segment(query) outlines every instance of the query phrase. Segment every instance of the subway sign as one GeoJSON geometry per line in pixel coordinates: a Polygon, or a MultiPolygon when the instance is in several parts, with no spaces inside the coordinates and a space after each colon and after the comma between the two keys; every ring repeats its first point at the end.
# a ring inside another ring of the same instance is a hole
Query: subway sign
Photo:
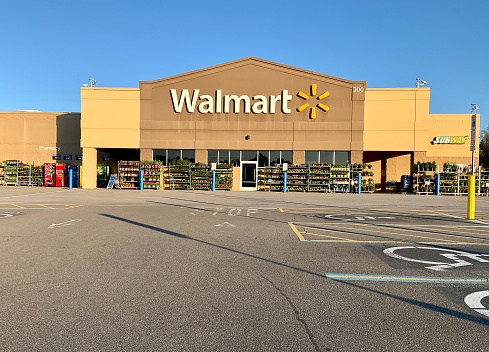
{"type": "MultiPolygon", "coordinates": [[[[221,89],[216,89],[212,95],[206,94],[201,94],[200,89],[195,89],[191,91],[187,89],[183,89],[179,92],[175,89],[170,89],[170,95],[173,108],[176,113],[181,113],[184,109],[189,113],[211,114],[218,113],[240,113],[243,106],[243,113],[248,114],[274,114],[279,111],[283,114],[292,114],[291,103],[294,96],[287,90],[282,90],[276,95],[256,95],[252,96],[244,95],[225,95],[221,89]]],[[[295,108],[299,113],[309,108],[309,116],[312,120],[316,118],[316,108],[324,112],[328,112],[330,108],[324,104],[324,101],[330,94],[328,90],[317,96],[317,84],[311,84],[309,95],[301,91],[297,92],[296,96],[302,100],[302,104],[295,108]]]]}
{"type": "Polygon", "coordinates": [[[434,144],[465,144],[466,140],[468,140],[469,136],[438,136],[434,137],[431,143],[434,144]]]}

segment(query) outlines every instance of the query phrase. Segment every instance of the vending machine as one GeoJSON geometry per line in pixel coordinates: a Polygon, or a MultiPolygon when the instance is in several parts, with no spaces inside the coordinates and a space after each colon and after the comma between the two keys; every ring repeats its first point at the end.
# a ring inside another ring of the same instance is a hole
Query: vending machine
{"type": "Polygon", "coordinates": [[[54,163],[44,163],[44,169],[43,186],[46,187],[54,187],[55,185],[55,174],[56,164],[54,163]]]}
{"type": "Polygon", "coordinates": [[[80,167],[75,165],[72,165],[68,167],[71,168],[72,172],[72,187],[76,188],[80,187],[80,167]]]}
{"type": "Polygon", "coordinates": [[[100,188],[104,188],[107,186],[110,176],[109,170],[109,166],[99,165],[97,167],[97,187],[100,188]]]}
{"type": "Polygon", "coordinates": [[[56,164],[55,179],[55,183],[56,187],[66,187],[67,185],[67,164],[59,163],[56,164]]]}

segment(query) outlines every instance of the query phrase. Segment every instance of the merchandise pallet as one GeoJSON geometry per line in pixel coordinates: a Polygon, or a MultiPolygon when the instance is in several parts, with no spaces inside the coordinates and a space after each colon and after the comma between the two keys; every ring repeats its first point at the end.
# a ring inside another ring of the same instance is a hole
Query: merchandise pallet
{"type": "Polygon", "coordinates": [[[139,161],[118,161],[118,176],[119,182],[118,189],[138,189],[140,180],[139,179],[140,164],[139,161]]]}
{"type": "Polygon", "coordinates": [[[232,166],[231,164],[218,164],[216,165],[215,176],[215,189],[218,190],[231,190],[233,181],[232,166]]]}
{"type": "Polygon", "coordinates": [[[191,189],[196,190],[211,190],[211,176],[210,169],[209,165],[197,163],[190,166],[190,173],[191,189]]]}
{"type": "Polygon", "coordinates": [[[259,190],[268,191],[283,191],[283,174],[282,167],[275,166],[273,167],[267,167],[259,168],[258,170],[259,190]]]}
{"type": "Polygon", "coordinates": [[[156,189],[154,190],[160,189],[161,185],[161,163],[156,161],[141,161],[140,165],[140,169],[143,175],[143,189],[156,189]]]}
{"type": "Polygon", "coordinates": [[[187,190],[191,189],[190,170],[190,164],[184,165],[169,165],[168,169],[169,175],[169,179],[170,189],[175,190],[187,190]]]}

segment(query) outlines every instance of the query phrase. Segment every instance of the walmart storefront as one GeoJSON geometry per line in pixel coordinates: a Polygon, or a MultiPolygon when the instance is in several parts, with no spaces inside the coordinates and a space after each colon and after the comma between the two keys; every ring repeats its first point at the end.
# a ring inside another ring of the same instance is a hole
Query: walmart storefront
{"type": "Polygon", "coordinates": [[[109,155],[115,169],[117,160],[160,160],[166,165],[177,159],[188,159],[198,163],[229,162],[240,168],[247,162],[254,163],[258,167],[284,163],[295,164],[307,164],[311,162],[327,162],[332,164],[369,163],[375,167],[376,182],[381,190],[388,180],[398,180],[403,174],[411,174],[416,161],[435,161],[441,165],[446,161],[462,164],[471,164],[471,154],[466,136],[470,135],[470,115],[434,115],[429,113],[430,88],[414,88],[366,89],[366,81],[351,81],[255,58],[247,58],[155,81],[141,82],[138,89],[96,88],[81,88],[81,146],[83,150],[84,187],[95,187],[96,166],[103,162],[102,155],[109,155]],[[446,137],[455,137],[456,143],[438,143],[446,137]]]}
{"type": "MultiPolygon", "coordinates": [[[[154,81],[140,82],[139,88],[81,87],[81,115],[78,115],[80,140],[79,151],[73,150],[73,154],[83,154],[83,188],[96,188],[97,166],[106,165],[116,174],[119,160],[160,160],[166,165],[177,159],[187,159],[197,163],[232,163],[236,168],[236,176],[244,166],[256,168],[284,163],[293,164],[306,164],[320,162],[340,165],[358,163],[372,163],[378,189],[384,189],[388,180],[398,180],[402,175],[411,174],[417,161],[435,161],[440,165],[447,161],[467,165],[471,164],[470,140],[471,114],[449,114],[437,115],[429,113],[430,88],[366,88],[366,81],[351,81],[255,58],[247,58],[154,81]]],[[[27,140],[15,146],[0,139],[0,145],[8,159],[21,158],[27,140]]],[[[50,119],[46,113],[31,113],[15,126],[15,133],[21,136],[37,118],[50,119]]],[[[29,156],[41,162],[49,162],[48,155],[36,155],[36,144],[57,147],[58,153],[63,154],[57,140],[37,140],[29,156]]],[[[16,137],[4,130],[5,138],[13,141],[16,137]]],[[[58,130],[52,133],[54,139],[65,134],[58,130]]],[[[0,112],[0,120],[8,115],[0,112]]],[[[53,114],[53,119],[59,118],[60,114],[53,114]]],[[[238,183],[232,189],[241,189],[238,183]]]]}

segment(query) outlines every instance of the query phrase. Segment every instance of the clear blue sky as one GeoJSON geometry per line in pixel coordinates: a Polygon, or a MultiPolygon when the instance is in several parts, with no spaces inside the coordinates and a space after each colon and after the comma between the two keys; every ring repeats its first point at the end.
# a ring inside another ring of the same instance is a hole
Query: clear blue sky
{"type": "Polygon", "coordinates": [[[367,87],[413,87],[417,77],[427,80],[431,89],[430,113],[470,113],[470,103],[478,104],[482,129],[489,126],[489,0],[347,0],[297,1],[281,0],[247,1],[95,0],[72,1],[66,0],[18,0],[1,2],[0,11],[0,111],[13,111],[21,109],[35,109],[43,111],[80,111],[80,86],[93,76],[101,87],[138,87],[140,80],[154,80],[251,56],[351,80],[367,80],[367,87]]]}

